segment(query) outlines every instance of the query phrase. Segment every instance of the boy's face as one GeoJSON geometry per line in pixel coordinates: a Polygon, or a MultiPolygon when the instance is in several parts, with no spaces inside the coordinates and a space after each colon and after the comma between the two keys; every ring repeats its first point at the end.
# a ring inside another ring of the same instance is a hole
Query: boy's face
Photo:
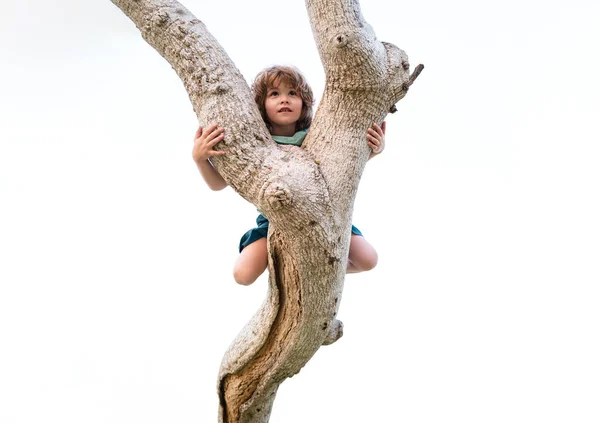
{"type": "Polygon", "coordinates": [[[295,131],[295,124],[300,118],[302,111],[303,102],[295,88],[286,81],[276,81],[275,86],[268,88],[267,95],[265,101],[265,107],[268,119],[271,124],[273,135],[287,135],[292,130],[291,136],[295,131]]]}

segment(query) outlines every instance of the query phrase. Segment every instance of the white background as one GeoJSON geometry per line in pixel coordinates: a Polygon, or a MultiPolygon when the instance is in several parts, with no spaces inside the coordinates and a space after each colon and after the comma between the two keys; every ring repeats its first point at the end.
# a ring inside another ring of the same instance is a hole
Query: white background
{"type": "MultiPolygon", "coordinates": [[[[388,121],[387,149],[365,169],[355,208],[354,222],[379,251],[380,263],[374,271],[348,277],[339,316],[345,323],[345,336],[333,346],[321,349],[300,374],[281,385],[272,415],[272,423],[321,422],[600,422],[600,277],[599,172],[600,52],[600,4],[596,0],[479,2],[430,0],[417,2],[363,1],[362,10],[381,40],[393,42],[408,53],[413,67],[422,62],[427,67],[388,121]]],[[[216,378],[222,354],[266,295],[266,275],[249,288],[237,286],[230,275],[240,235],[254,224],[256,209],[230,189],[215,193],[205,187],[189,154],[197,122],[186,93],[174,70],[146,43],[126,16],[108,1],[2,1],[0,43],[0,422],[78,422],[214,422],[217,411],[216,378]]],[[[219,40],[249,81],[261,68],[276,63],[297,65],[320,97],[324,78],[302,1],[189,1],[185,3],[219,40]]]]}

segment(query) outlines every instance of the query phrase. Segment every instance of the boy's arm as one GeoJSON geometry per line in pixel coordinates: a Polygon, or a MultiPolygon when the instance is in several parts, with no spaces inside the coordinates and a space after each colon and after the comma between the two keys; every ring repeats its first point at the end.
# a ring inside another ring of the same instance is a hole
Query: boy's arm
{"type": "Polygon", "coordinates": [[[223,140],[223,128],[218,128],[216,123],[205,128],[199,127],[194,138],[194,146],[192,152],[192,156],[204,180],[211,190],[223,190],[228,184],[211,164],[209,158],[211,157],[225,154],[225,152],[213,150],[213,147],[219,142],[223,140]]]}
{"type": "Polygon", "coordinates": [[[211,190],[217,191],[223,189],[228,186],[227,182],[225,181],[212,165],[208,159],[200,162],[196,162],[198,168],[202,177],[211,190]]]}
{"type": "Polygon", "coordinates": [[[368,128],[367,132],[367,141],[368,145],[372,150],[369,156],[369,160],[379,154],[384,150],[385,146],[385,137],[386,123],[384,120],[380,126],[374,123],[371,128],[368,128]]]}

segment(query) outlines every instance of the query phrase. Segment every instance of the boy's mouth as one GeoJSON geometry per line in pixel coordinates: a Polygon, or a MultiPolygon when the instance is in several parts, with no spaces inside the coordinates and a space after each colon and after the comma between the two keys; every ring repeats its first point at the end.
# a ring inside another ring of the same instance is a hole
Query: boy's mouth
{"type": "Polygon", "coordinates": [[[290,108],[284,107],[280,109],[279,112],[292,112],[292,110],[290,108]]]}

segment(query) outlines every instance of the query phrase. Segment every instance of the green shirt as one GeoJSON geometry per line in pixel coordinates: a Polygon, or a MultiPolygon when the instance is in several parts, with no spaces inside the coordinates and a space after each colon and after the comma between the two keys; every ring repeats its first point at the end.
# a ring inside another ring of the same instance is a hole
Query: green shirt
{"type": "Polygon", "coordinates": [[[306,130],[296,132],[292,137],[283,136],[279,136],[273,135],[273,139],[279,144],[285,144],[290,145],[301,146],[303,141],[307,134],[306,130]]]}

